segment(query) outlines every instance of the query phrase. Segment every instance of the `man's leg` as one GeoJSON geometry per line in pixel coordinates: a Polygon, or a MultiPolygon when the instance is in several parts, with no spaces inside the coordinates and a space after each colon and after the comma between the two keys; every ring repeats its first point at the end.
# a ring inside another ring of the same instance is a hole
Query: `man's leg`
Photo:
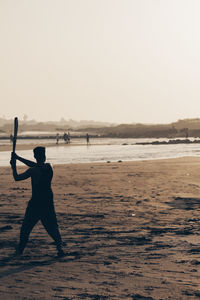
{"type": "Polygon", "coordinates": [[[16,254],[20,255],[21,254],[22,254],[26,245],[28,241],[29,236],[33,228],[36,224],[38,222],[39,218],[38,212],[34,209],[32,207],[28,206],[26,210],[26,211],[23,222],[21,227],[20,234],[20,241],[16,250],[16,254]]]}
{"type": "Polygon", "coordinates": [[[47,207],[41,218],[41,221],[44,227],[53,240],[55,241],[58,252],[58,255],[62,256],[64,253],[62,249],[62,241],[60,233],[58,227],[57,220],[55,212],[54,207],[47,207]]]}

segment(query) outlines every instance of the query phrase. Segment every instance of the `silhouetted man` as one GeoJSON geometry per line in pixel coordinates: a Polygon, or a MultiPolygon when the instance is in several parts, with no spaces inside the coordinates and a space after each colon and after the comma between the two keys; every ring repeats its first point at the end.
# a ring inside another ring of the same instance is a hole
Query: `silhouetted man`
{"type": "Polygon", "coordinates": [[[51,183],[53,175],[53,171],[51,166],[49,163],[45,163],[46,160],[45,149],[44,147],[37,147],[33,150],[36,163],[18,156],[17,154],[13,153],[12,154],[10,163],[12,168],[13,174],[15,181],[25,180],[31,177],[32,187],[32,196],[28,204],[21,229],[20,236],[20,241],[16,250],[16,255],[21,255],[28,241],[29,236],[33,228],[40,219],[42,223],[49,235],[52,237],[56,244],[58,252],[58,256],[64,256],[64,253],[62,249],[62,242],[57,223],[57,220],[54,208],[53,197],[53,193],[51,187],[51,183]],[[30,167],[28,170],[23,173],[19,174],[17,173],[16,164],[16,160],[18,160],[30,167]]]}

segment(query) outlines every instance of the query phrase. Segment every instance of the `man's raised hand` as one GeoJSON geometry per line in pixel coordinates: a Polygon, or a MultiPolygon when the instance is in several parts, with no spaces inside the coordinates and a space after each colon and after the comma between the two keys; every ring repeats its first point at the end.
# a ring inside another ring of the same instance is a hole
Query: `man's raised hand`
{"type": "Polygon", "coordinates": [[[13,152],[12,151],[11,156],[10,164],[12,168],[16,167],[16,161],[17,155],[13,152]]]}
{"type": "Polygon", "coordinates": [[[14,152],[12,152],[11,155],[11,159],[17,160],[18,159],[18,155],[14,152]]]}

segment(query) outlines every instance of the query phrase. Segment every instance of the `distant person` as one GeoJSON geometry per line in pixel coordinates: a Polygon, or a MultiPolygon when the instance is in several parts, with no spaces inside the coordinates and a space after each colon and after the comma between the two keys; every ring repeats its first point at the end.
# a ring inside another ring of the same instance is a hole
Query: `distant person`
{"type": "Polygon", "coordinates": [[[59,133],[57,133],[56,136],[56,144],[60,143],[59,142],[59,133]]]}
{"type": "Polygon", "coordinates": [[[70,145],[71,137],[70,136],[70,132],[68,132],[68,142],[70,145]]]}
{"type": "Polygon", "coordinates": [[[11,144],[13,141],[13,136],[14,135],[10,134],[10,140],[11,144]]]}
{"type": "Polygon", "coordinates": [[[37,147],[33,149],[33,150],[36,163],[32,161],[27,160],[21,157],[14,153],[12,153],[11,159],[10,163],[12,168],[13,174],[15,181],[19,181],[24,180],[31,178],[32,186],[32,196],[28,204],[24,218],[21,228],[20,235],[20,240],[16,250],[16,255],[22,255],[28,240],[31,232],[33,228],[40,219],[44,227],[53,240],[55,241],[59,258],[65,255],[62,249],[62,242],[60,233],[58,227],[56,215],[54,208],[53,193],[51,187],[51,183],[53,175],[53,171],[51,166],[49,163],[45,163],[46,160],[45,149],[44,147],[37,147]],[[20,161],[29,167],[29,169],[23,173],[18,174],[16,166],[16,160],[20,161]]]}
{"type": "Polygon", "coordinates": [[[67,141],[68,137],[66,133],[64,133],[63,138],[65,143],[67,143],[67,141]]]}
{"type": "Polygon", "coordinates": [[[87,146],[90,142],[90,138],[88,132],[86,135],[86,138],[87,146]]]}

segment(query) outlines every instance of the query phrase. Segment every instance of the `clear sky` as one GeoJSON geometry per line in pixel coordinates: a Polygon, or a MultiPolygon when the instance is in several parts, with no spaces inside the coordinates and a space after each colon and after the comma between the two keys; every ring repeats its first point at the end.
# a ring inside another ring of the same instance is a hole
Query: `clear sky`
{"type": "Polygon", "coordinates": [[[44,120],[58,120],[62,117],[67,119],[107,121],[121,123],[141,122],[150,123],[167,123],[182,118],[200,117],[200,0],[16,0],[0,0],[0,101],[1,107],[0,116],[10,117],[28,115],[29,119],[44,120]]]}

